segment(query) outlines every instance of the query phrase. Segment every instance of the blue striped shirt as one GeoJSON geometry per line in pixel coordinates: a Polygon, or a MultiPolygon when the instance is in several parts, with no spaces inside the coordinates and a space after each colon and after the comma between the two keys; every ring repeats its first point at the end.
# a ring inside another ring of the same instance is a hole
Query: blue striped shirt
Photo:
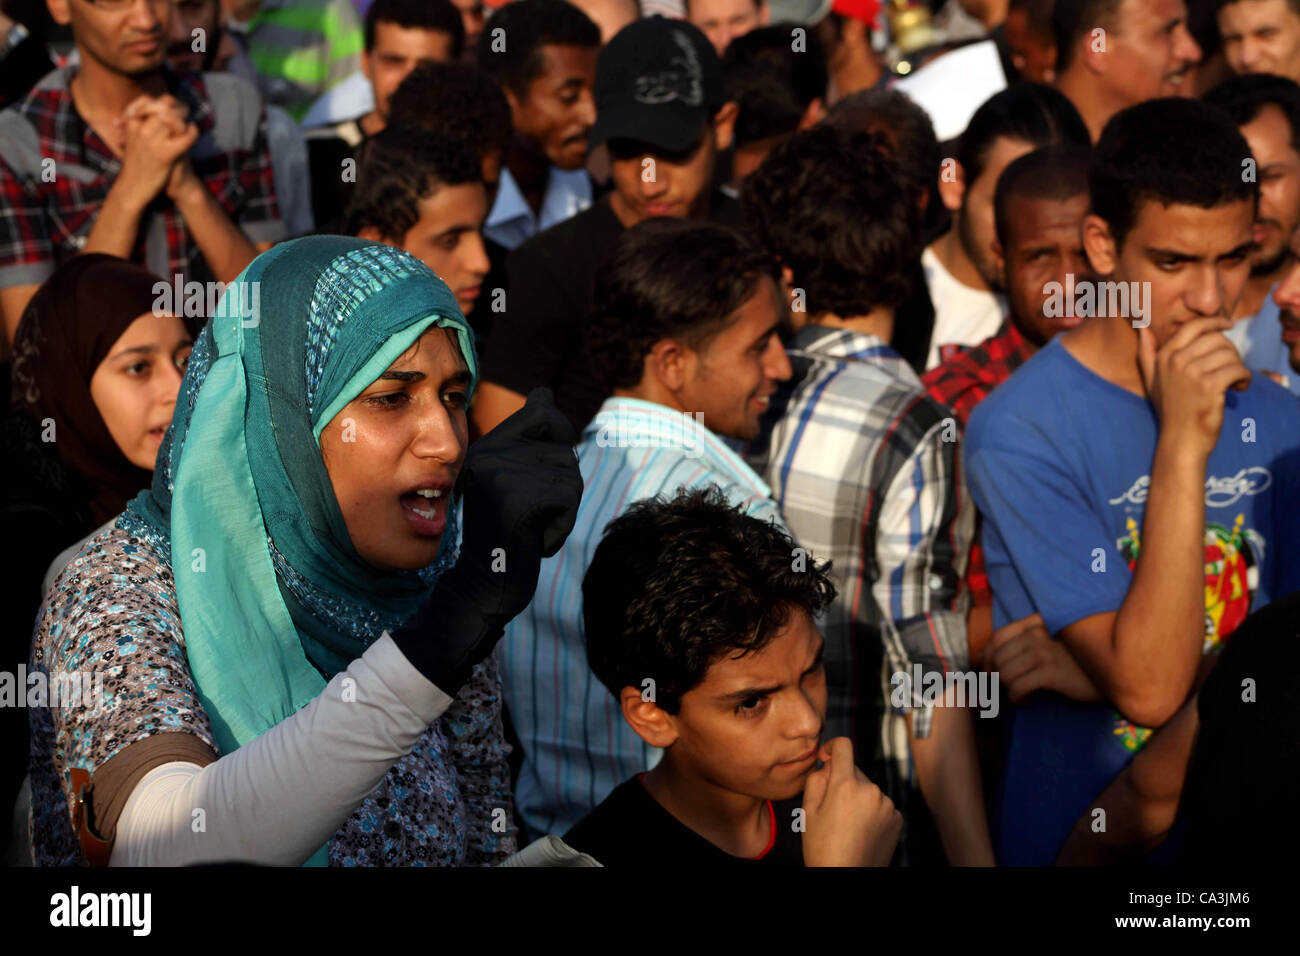
{"type": "Polygon", "coordinates": [[[654,766],[662,752],[646,744],[624,723],[618,702],[587,666],[582,615],[582,580],[608,523],[638,500],[714,484],[721,488],[728,500],[760,519],[774,518],[785,527],[768,487],[750,467],[694,416],[643,400],[615,397],[606,400],[576,447],[585,489],[573,531],[558,554],[542,562],[536,594],[530,606],[510,623],[499,651],[506,702],[525,755],[515,793],[519,820],[534,834],[565,833],[623,781],[654,766]]]}

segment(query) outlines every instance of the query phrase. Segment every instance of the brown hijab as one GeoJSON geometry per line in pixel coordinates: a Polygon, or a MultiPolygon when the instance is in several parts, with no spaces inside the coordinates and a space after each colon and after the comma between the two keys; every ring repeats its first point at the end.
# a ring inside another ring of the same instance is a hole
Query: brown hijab
{"type": "Polygon", "coordinates": [[[54,422],[54,441],[48,446],[66,469],[74,473],[85,486],[90,514],[97,527],[121,512],[130,498],[149,486],[153,474],[131,463],[113,440],[90,394],[90,380],[117,340],[139,315],[150,312],[156,299],[153,286],[162,280],[140,267],[108,254],[92,253],[75,256],[56,270],[38,290],[23,313],[13,344],[11,400],[15,410],[24,413],[43,431],[47,419],[54,422]]]}

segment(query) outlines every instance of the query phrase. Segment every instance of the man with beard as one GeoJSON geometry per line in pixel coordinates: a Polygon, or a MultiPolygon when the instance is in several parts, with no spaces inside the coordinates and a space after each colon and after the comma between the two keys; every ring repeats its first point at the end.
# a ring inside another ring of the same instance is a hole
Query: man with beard
{"type": "Polygon", "coordinates": [[[1289,239],[1300,223],[1300,86],[1285,78],[1264,74],[1249,74],[1232,78],[1207,93],[1204,100],[1226,109],[1251,148],[1255,175],[1260,185],[1260,199],[1253,235],[1257,248],[1252,257],[1250,276],[1233,317],[1236,322],[1228,334],[1249,368],[1259,370],[1300,395],[1300,377],[1292,372],[1279,318],[1279,307],[1270,294],[1283,278],[1291,259],[1289,239]]]}
{"type": "Polygon", "coordinates": [[[952,215],[952,228],[923,251],[922,263],[936,319],[924,368],[931,369],[966,347],[977,345],[997,332],[1007,310],[994,251],[995,231],[993,201],[998,178],[1009,164],[1037,148],[1058,142],[1088,147],[1088,131],[1069,101],[1061,93],[1040,84],[1019,84],[995,94],[977,110],[958,142],[956,157],[941,162],[938,187],[941,200],[952,215]]]}
{"type": "Polygon", "coordinates": [[[231,282],[258,253],[257,242],[269,244],[285,236],[276,200],[264,109],[256,91],[243,81],[219,74],[174,74],[165,63],[173,4],[91,3],[86,0],[51,0],[50,11],[57,23],[71,26],[80,62],[48,73],[25,99],[0,114],[0,309],[9,338],[34,290],[64,260],[80,252],[103,252],[134,260],[161,276],[231,282]]]}
{"type": "Polygon", "coordinates": [[[484,229],[485,235],[505,248],[514,249],[533,236],[591,206],[593,188],[585,167],[588,146],[587,136],[596,118],[593,89],[601,37],[599,29],[582,11],[563,0],[517,0],[494,13],[480,36],[477,54],[478,66],[502,87],[511,108],[514,133],[496,198],[484,229]]]}

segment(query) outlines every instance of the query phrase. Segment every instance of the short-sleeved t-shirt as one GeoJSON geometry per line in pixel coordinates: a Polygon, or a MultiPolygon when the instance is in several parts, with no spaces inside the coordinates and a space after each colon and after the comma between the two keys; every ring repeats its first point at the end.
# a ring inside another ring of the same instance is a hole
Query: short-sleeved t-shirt
{"type": "MultiPolygon", "coordinates": [[[[607,196],[584,211],[536,235],[513,250],[507,262],[508,284],[504,309],[493,316],[492,327],[483,354],[483,378],[525,396],[537,386],[549,386],[555,394],[557,407],[569,417],[579,434],[597,412],[608,393],[595,374],[582,347],[582,332],[598,269],[609,256],[625,227],[614,213],[607,196]]],[[[737,201],[716,192],[709,219],[732,227],[742,224],[737,201]]]]}
{"type": "Polygon", "coordinates": [[[573,848],[592,857],[606,867],[676,868],[760,865],[787,868],[804,866],[801,838],[793,824],[800,799],[767,803],[771,828],[770,842],[762,854],[753,858],[736,857],[719,848],[675,818],[651,796],[640,774],[623,783],[564,836],[564,841],[573,848]]]}
{"type": "MultiPolygon", "coordinates": [[[[1141,547],[1143,521],[1159,424],[1151,403],[1087,370],[1056,338],[1032,358],[973,411],[965,445],[968,481],[983,520],[983,540],[994,601],[995,628],[1038,611],[1051,634],[1094,614],[1118,611],[1128,591],[1141,547]]],[[[1205,468],[1205,653],[1213,653],[1250,612],[1300,585],[1300,403],[1277,384],[1255,375],[1247,392],[1228,392],[1221,436],[1205,468]]],[[[1150,730],[1132,724],[1110,705],[1076,703],[1052,694],[1041,694],[1013,712],[1010,743],[995,824],[1000,862],[1030,865],[1052,863],[1073,823],[1146,741],[1150,730]]]]}

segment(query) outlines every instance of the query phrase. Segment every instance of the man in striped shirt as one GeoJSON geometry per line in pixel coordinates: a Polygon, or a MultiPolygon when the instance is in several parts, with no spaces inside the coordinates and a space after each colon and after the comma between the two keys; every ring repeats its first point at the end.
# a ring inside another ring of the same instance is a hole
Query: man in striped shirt
{"type": "Polygon", "coordinates": [[[575,528],[559,553],[543,562],[534,602],[509,625],[500,653],[506,704],[524,753],[515,796],[519,822],[534,835],[566,832],[623,781],[656,765],[660,755],[629,728],[615,699],[589,669],[585,652],[582,581],[606,525],[638,500],[716,484],[730,503],[759,518],[781,520],[767,486],[718,436],[747,440],[755,437],[770,396],[791,371],[776,331],[785,312],[767,257],[737,233],[718,225],[664,218],[635,225],[620,236],[609,265],[599,276],[586,336],[593,368],[601,370],[612,393],[583,433],[577,451],[585,486],[575,528]]]}
{"type": "Polygon", "coordinates": [[[908,364],[886,344],[920,250],[916,206],[899,170],[875,136],[823,126],[800,133],[778,146],[746,184],[742,201],[761,241],[781,264],[797,330],[790,350],[794,378],[774,399],[751,460],[770,484],[797,540],[819,559],[829,558],[838,595],[823,626],[828,692],[826,735],[852,737],[857,761],[903,813],[905,830],[899,862],[992,865],[992,856],[970,709],[996,715],[996,688],[976,682],[978,702],[964,694],[936,698],[929,690],[936,676],[950,690],[970,672],[966,630],[967,593],[962,582],[975,518],[959,468],[956,422],[945,408],[928,397],[908,364]]]}

